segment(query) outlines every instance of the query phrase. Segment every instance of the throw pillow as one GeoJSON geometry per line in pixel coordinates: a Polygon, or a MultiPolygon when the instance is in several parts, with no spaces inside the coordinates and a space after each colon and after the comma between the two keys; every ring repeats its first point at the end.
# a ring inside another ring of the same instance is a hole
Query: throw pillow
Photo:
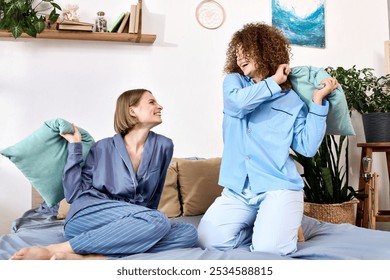
{"type": "Polygon", "coordinates": [[[173,158],[168,168],[164,186],[161,196],[159,204],[158,209],[166,214],[170,218],[177,217],[182,214],[180,200],[179,202],[179,197],[177,179],[178,174],[177,173],[177,159],[173,158]]]}
{"type": "Polygon", "coordinates": [[[222,192],[222,187],[218,185],[219,171],[220,170],[221,158],[209,158],[211,159],[187,160],[182,160],[178,161],[178,176],[179,192],[181,196],[183,211],[183,215],[188,216],[199,215],[204,214],[207,209],[222,192]]]}
{"type": "MultiPolygon", "coordinates": [[[[327,128],[326,133],[332,135],[355,135],[354,127],[353,128],[345,95],[341,86],[340,86],[327,96],[327,100],[329,101],[329,110],[327,118],[327,128]]],[[[294,90],[309,107],[312,100],[312,96],[315,89],[319,89],[323,87],[320,83],[323,79],[331,77],[324,69],[311,66],[300,66],[296,67],[293,67],[289,77],[294,90]]]]}
{"type": "Polygon", "coordinates": [[[67,202],[65,198],[60,201],[60,202],[58,210],[57,217],[58,220],[65,219],[67,214],[68,213],[70,208],[70,204],[68,203],[67,202]]]}
{"type": "MultiPolygon", "coordinates": [[[[67,159],[67,141],[60,134],[70,133],[74,132],[72,124],[65,120],[61,119],[55,119],[44,122],[42,126],[30,135],[14,145],[0,151],[0,154],[9,158],[18,168],[30,182],[32,186],[36,189],[43,198],[48,206],[52,207],[62,200],[64,196],[62,181],[63,170],[67,159]]],[[[78,128],[82,136],[83,154],[83,158],[85,159],[94,140],[86,130],[78,128]]]]}

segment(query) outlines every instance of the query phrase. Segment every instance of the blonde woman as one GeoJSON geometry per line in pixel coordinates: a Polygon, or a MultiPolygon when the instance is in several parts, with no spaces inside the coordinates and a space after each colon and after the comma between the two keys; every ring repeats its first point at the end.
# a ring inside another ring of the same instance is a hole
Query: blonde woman
{"type": "Polygon", "coordinates": [[[64,227],[65,235],[68,241],[43,247],[32,247],[21,249],[10,258],[14,260],[31,259],[103,259],[109,257],[119,257],[145,252],[157,252],[177,248],[194,247],[197,242],[197,231],[190,223],[171,223],[163,213],[157,210],[165,179],[168,166],[173,154],[173,144],[170,138],[154,133],[151,129],[162,123],[161,112],[163,108],[149,90],[143,89],[125,91],[117,100],[114,122],[116,135],[96,142],[91,148],[84,166],[81,166],[82,158],[81,136],[76,127],[74,134],[62,135],[68,142],[68,157],[63,176],[65,198],[71,205],[64,227]]]}

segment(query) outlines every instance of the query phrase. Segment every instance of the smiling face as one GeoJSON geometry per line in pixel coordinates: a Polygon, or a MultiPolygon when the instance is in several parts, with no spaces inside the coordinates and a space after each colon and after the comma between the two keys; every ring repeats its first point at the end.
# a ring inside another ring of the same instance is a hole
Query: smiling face
{"type": "Polygon", "coordinates": [[[162,123],[161,112],[163,108],[160,104],[159,105],[153,95],[149,91],[145,91],[137,105],[130,107],[130,113],[138,119],[138,124],[136,125],[146,126],[149,128],[151,128],[161,123],[162,123]]]}
{"type": "Polygon", "coordinates": [[[262,78],[259,74],[257,70],[257,66],[254,60],[248,55],[244,53],[242,47],[238,46],[236,51],[237,63],[238,66],[242,71],[244,75],[249,77],[253,79],[255,82],[259,82],[262,78]]]}

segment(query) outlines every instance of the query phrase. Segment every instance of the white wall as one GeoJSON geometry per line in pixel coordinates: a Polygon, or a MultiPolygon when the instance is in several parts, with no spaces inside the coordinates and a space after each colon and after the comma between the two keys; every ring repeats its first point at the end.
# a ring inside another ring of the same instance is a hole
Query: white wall
{"type": "MultiPolygon", "coordinates": [[[[223,77],[222,72],[226,48],[231,35],[245,23],[255,21],[271,22],[271,0],[246,0],[234,1],[218,0],[225,8],[226,20],[220,29],[208,30],[200,26],[195,19],[195,9],[201,0],[144,0],[143,20],[143,33],[156,34],[157,38],[153,45],[133,45],[126,43],[31,39],[0,39],[0,148],[5,148],[19,141],[42,125],[45,120],[60,117],[73,122],[89,131],[96,140],[113,135],[113,112],[117,96],[125,90],[138,87],[149,88],[164,107],[163,113],[164,123],[155,130],[172,138],[175,144],[175,156],[181,157],[192,156],[209,157],[220,156],[222,149],[221,127],[222,113],[221,85],[223,77]]],[[[294,46],[292,65],[339,66],[373,67],[380,75],[384,72],[383,51],[383,42],[388,39],[387,0],[360,0],[358,6],[354,0],[326,0],[326,49],[320,49],[294,46]]],[[[11,222],[30,207],[30,185],[17,168],[5,157],[0,157],[0,233],[8,233],[11,222]]],[[[135,0],[124,1],[81,0],[79,12],[82,21],[93,21],[97,11],[104,10],[110,25],[122,11],[126,11],[135,0]]],[[[355,149],[352,154],[353,162],[351,173],[353,177],[352,185],[357,185],[360,149],[355,149]]],[[[356,146],[356,142],[365,141],[358,118],[353,118],[358,135],[352,138],[351,151],[356,146]]],[[[381,170],[383,164],[374,158],[374,166],[381,170]]],[[[385,196],[380,203],[389,205],[388,191],[385,196]]],[[[69,2],[58,0],[63,9],[69,2]]]]}

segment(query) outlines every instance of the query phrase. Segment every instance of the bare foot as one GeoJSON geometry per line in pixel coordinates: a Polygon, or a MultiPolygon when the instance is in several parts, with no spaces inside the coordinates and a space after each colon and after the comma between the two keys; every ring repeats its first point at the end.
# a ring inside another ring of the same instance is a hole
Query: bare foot
{"type": "Polygon", "coordinates": [[[66,242],[48,245],[49,246],[36,246],[24,248],[16,252],[9,260],[97,260],[106,259],[106,257],[102,255],[94,254],[80,255],[75,253],[71,247],[69,241],[66,242]]]}
{"type": "Polygon", "coordinates": [[[53,254],[50,250],[45,247],[35,246],[31,247],[24,248],[16,252],[10,259],[11,260],[50,260],[53,255],[53,254]]]}
{"type": "Polygon", "coordinates": [[[94,254],[82,255],[71,253],[55,253],[51,258],[51,260],[100,260],[107,259],[105,256],[99,255],[94,254]]]}

